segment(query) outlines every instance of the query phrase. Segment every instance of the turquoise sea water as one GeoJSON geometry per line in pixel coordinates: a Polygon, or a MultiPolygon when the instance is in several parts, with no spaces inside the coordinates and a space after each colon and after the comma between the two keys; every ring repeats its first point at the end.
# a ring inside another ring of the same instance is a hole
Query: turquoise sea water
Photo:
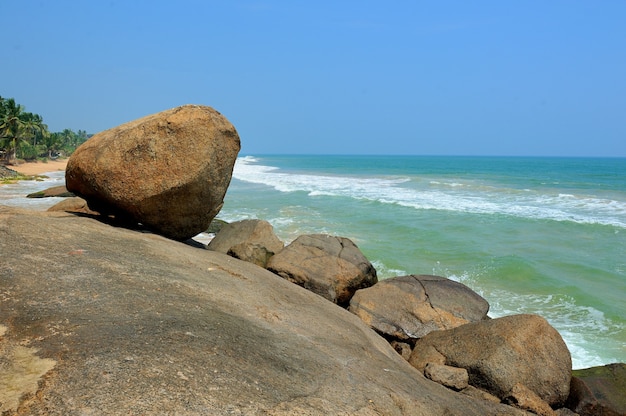
{"type": "MultiPolygon", "coordinates": [[[[351,238],[375,266],[380,278],[409,274],[437,274],[462,282],[485,297],[491,305],[490,316],[495,317],[517,313],[536,313],[546,318],[562,335],[572,354],[574,368],[583,368],[615,362],[626,362],[626,159],[375,156],[245,156],[238,159],[220,218],[229,221],[251,218],[267,219],[286,243],[305,233],[326,233],[351,238]]],[[[0,204],[45,209],[59,201],[54,198],[26,199],[25,194],[65,183],[63,172],[55,172],[44,182],[22,181],[17,184],[0,186],[0,204]]]]}
{"type": "Polygon", "coordinates": [[[545,317],[563,336],[572,354],[574,369],[616,362],[626,362],[626,159],[465,157],[390,156],[246,156],[239,158],[220,218],[230,221],[251,218],[267,219],[281,238],[288,242],[305,233],[327,233],[351,238],[376,267],[381,278],[407,274],[437,274],[462,282],[484,296],[491,305],[490,316],[495,317],[517,313],[536,313],[545,317]]]}

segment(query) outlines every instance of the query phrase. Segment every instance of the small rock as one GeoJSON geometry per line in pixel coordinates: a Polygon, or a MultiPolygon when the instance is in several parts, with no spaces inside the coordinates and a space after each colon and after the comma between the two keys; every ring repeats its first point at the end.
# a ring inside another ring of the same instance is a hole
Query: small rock
{"type": "Polygon", "coordinates": [[[62,211],[67,212],[82,213],[92,215],[100,215],[94,211],[89,208],[87,202],[83,198],[77,197],[68,197],[59,202],[48,209],[48,211],[62,211]]]}
{"type": "Polygon", "coordinates": [[[53,187],[40,191],[28,194],[26,198],[36,198],[57,197],[74,197],[75,195],[71,192],[68,191],[65,185],[61,185],[53,187]]]}
{"type": "Polygon", "coordinates": [[[503,402],[528,411],[532,412],[541,416],[555,416],[554,410],[531,390],[522,384],[516,383],[506,397],[504,398],[503,402]]]}
{"type": "Polygon", "coordinates": [[[397,341],[393,341],[390,343],[396,352],[397,351],[407,362],[409,358],[411,353],[411,346],[407,343],[397,341]]]}
{"type": "Polygon", "coordinates": [[[424,375],[431,380],[457,391],[462,390],[468,386],[469,375],[466,369],[444,365],[433,363],[428,363],[424,370],[424,375]]]}
{"type": "Polygon", "coordinates": [[[276,236],[270,223],[263,220],[250,219],[223,224],[220,230],[207,246],[207,249],[224,253],[239,259],[250,262],[265,268],[269,259],[274,255],[282,250],[284,246],[283,242],[276,236]]]}

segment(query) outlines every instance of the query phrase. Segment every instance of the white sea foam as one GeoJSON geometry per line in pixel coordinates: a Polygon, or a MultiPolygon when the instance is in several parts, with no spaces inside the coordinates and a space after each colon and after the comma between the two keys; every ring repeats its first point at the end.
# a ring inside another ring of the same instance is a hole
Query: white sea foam
{"type": "Polygon", "coordinates": [[[38,210],[45,210],[59,202],[59,198],[26,198],[26,195],[40,191],[52,187],[60,185],[65,183],[65,177],[63,171],[46,173],[47,178],[42,180],[22,180],[12,184],[8,184],[0,186],[0,204],[9,206],[20,207],[38,210]]]}
{"type": "Polygon", "coordinates": [[[384,279],[399,276],[407,275],[410,274],[403,270],[391,268],[387,267],[381,260],[372,260],[371,262],[377,272],[378,279],[384,279]]]}
{"type": "Polygon", "coordinates": [[[325,196],[333,196],[375,201],[385,204],[393,204],[423,210],[441,210],[477,214],[492,214],[513,216],[523,218],[568,221],[584,224],[598,224],[626,228],[626,202],[592,196],[514,189],[487,185],[477,182],[442,181],[438,180],[423,181],[418,178],[400,177],[360,177],[284,173],[274,166],[260,165],[258,159],[248,156],[237,160],[233,175],[238,180],[270,186],[281,192],[306,192],[310,197],[325,196]]]}

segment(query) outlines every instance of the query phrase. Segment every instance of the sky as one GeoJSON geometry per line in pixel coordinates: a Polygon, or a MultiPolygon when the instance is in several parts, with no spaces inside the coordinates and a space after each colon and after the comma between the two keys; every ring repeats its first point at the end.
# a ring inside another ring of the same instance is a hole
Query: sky
{"type": "Polygon", "coordinates": [[[577,156],[626,157],[626,0],[422,1],[317,0],[201,1],[0,0],[3,33],[0,96],[14,99],[30,112],[40,114],[52,132],[67,128],[95,133],[138,118],[185,104],[209,105],[219,111],[236,127],[242,142],[241,154],[359,154],[577,156]]]}

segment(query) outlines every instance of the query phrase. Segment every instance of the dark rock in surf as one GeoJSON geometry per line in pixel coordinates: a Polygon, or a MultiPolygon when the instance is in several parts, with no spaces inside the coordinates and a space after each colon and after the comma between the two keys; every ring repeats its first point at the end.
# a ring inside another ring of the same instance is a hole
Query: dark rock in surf
{"type": "Polygon", "coordinates": [[[615,363],[603,366],[595,367],[573,371],[570,395],[567,402],[567,407],[582,416],[604,415],[611,416],[626,415],[626,364],[622,363],[615,363]]]}

